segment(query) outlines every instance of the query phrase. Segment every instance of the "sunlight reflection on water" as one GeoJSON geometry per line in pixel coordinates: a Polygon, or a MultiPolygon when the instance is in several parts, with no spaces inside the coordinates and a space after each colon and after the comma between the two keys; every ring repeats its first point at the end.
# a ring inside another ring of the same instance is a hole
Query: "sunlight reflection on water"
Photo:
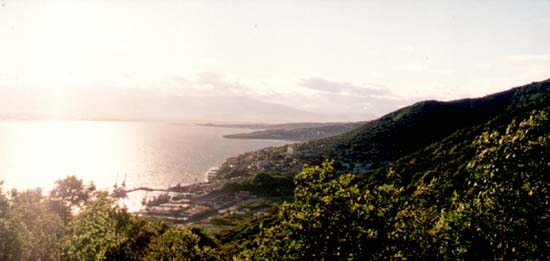
{"type": "MultiPolygon", "coordinates": [[[[204,174],[210,167],[219,165],[228,157],[264,147],[282,145],[284,141],[233,140],[220,138],[225,134],[241,132],[248,130],[205,127],[186,124],[131,122],[83,121],[2,121],[0,125],[0,180],[4,180],[3,190],[11,188],[23,189],[41,187],[47,190],[53,186],[55,181],[70,175],[75,175],[87,182],[93,181],[99,189],[111,189],[118,177],[119,185],[125,175],[127,187],[147,186],[164,188],[169,185],[193,183],[204,179],[204,174]]],[[[136,199],[136,194],[126,201],[130,209],[135,210],[141,198],[136,199]]]]}

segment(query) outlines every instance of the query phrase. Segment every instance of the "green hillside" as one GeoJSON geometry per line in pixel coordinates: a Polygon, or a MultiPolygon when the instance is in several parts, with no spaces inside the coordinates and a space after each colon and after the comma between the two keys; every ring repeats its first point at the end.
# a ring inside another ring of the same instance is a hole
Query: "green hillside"
{"type": "Polygon", "coordinates": [[[256,131],[248,133],[242,133],[226,135],[223,138],[242,139],[262,139],[298,141],[308,141],[337,135],[348,132],[365,124],[365,122],[350,122],[346,123],[331,123],[321,124],[314,126],[286,128],[269,128],[265,130],[256,131]]]}
{"type": "MultiPolygon", "coordinates": [[[[507,125],[496,125],[492,122],[470,131],[461,132],[414,155],[400,160],[391,166],[377,171],[374,176],[359,176],[351,174],[337,175],[330,163],[325,163],[323,167],[307,168],[297,176],[294,202],[284,205],[275,218],[259,225],[258,233],[249,235],[249,244],[239,250],[241,258],[257,260],[294,260],[347,259],[358,260],[381,259],[464,259],[468,260],[521,259],[545,260],[549,257],[550,229],[550,178],[549,174],[550,136],[549,114],[550,108],[546,107],[527,114],[516,115],[507,125]]],[[[226,249],[237,248],[229,238],[226,249]]]]}
{"type": "Polygon", "coordinates": [[[225,244],[222,249],[246,259],[257,260],[289,260],[350,259],[354,260],[385,259],[465,259],[469,260],[520,259],[546,260],[550,254],[550,129],[549,119],[550,105],[537,91],[539,87],[548,88],[546,83],[530,85],[525,89],[515,89],[513,97],[501,113],[483,123],[456,131],[443,139],[368,174],[343,174],[334,169],[335,163],[326,163],[321,167],[307,168],[295,177],[294,202],[283,205],[275,217],[253,222],[225,235],[225,244]],[[246,237],[239,231],[252,231],[246,237]]]}
{"type": "Polygon", "coordinates": [[[545,81],[516,88],[503,92],[475,99],[466,99],[447,102],[433,101],[423,101],[401,109],[384,116],[377,120],[366,123],[364,126],[345,134],[304,144],[303,149],[322,152],[325,157],[373,164],[372,169],[386,162],[392,161],[400,157],[413,152],[420,148],[445,137],[457,130],[474,126],[485,122],[501,114],[508,112],[514,112],[548,100],[550,96],[550,81],[545,81]]]}
{"type": "MultiPolygon", "coordinates": [[[[258,174],[289,177],[287,184],[292,183],[291,177],[300,171],[304,164],[313,165],[318,165],[325,160],[332,159],[336,161],[335,166],[337,170],[365,173],[385,165],[442,139],[458,130],[473,128],[503,114],[511,114],[523,112],[550,102],[550,79],[542,82],[533,83],[506,91],[476,99],[466,99],[448,102],[430,101],[420,102],[404,108],[367,123],[363,126],[344,134],[314,141],[274,148],[270,148],[237,156],[229,159],[221,166],[218,176],[219,180],[232,180],[232,183],[245,183],[254,186],[254,179],[258,174]]],[[[278,190],[290,191],[287,187],[278,190]]],[[[278,184],[282,183],[278,177],[278,184]]],[[[265,188],[260,189],[265,193],[265,188]]]]}

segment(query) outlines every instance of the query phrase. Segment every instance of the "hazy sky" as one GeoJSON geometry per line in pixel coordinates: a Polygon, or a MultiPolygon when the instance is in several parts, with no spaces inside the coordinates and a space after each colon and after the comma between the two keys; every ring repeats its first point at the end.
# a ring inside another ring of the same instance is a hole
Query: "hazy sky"
{"type": "Polygon", "coordinates": [[[120,1],[114,0],[60,1],[0,0],[0,87],[6,91],[24,88],[48,88],[62,96],[65,88],[122,88],[129,92],[137,89],[163,93],[168,96],[242,96],[318,113],[352,114],[358,117],[377,115],[417,100],[429,98],[444,99],[478,96],[534,81],[550,78],[550,0],[516,1],[333,1],[184,1],[120,1]]]}

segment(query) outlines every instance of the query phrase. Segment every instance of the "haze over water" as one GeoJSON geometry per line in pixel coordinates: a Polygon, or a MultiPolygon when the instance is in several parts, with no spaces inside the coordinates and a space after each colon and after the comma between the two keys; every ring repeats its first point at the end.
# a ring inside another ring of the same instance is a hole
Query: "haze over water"
{"type": "Polygon", "coordinates": [[[178,184],[188,184],[204,180],[204,174],[211,167],[220,165],[227,158],[245,152],[265,147],[285,144],[285,141],[253,140],[241,140],[223,139],[222,135],[246,131],[242,129],[203,127],[190,124],[183,124],[152,122],[78,121],[0,121],[0,180],[4,180],[3,189],[17,188],[22,189],[41,187],[47,190],[53,186],[56,180],[61,179],[69,175],[75,175],[87,182],[92,181],[99,189],[111,189],[118,178],[119,185],[126,174],[126,184],[129,188],[138,186],[161,187],[178,184]]]}

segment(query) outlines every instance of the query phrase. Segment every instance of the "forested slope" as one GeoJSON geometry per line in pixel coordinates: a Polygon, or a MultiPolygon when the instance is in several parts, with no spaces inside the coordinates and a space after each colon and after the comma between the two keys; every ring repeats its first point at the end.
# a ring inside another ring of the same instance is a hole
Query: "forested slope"
{"type": "Polygon", "coordinates": [[[313,165],[318,165],[325,160],[332,159],[336,160],[335,167],[338,170],[366,173],[392,162],[401,157],[415,152],[460,130],[473,128],[505,114],[519,113],[550,102],[550,80],[546,80],[511,89],[506,91],[476,99],[465,99],[447,102],[427,101],[417,103],[384,116],[379,119],[368,122],[363,126],[344,134],[318,140],[256,151],[230,158],[220,167],[218,179],[254,185],[254,179],[258,174],[276,176],[285,176],[291,178],[295,174],[299,172],[304,164],[313,165]]]}
{"type": "MultiPolygon", "coordinates": [[[[245,247],[236,252],[243,258],[257,260],[382,259],[458,259],[493,260],[525,259],[546,260],[550,255],[550,143],[549,104],[539,104],[535,110],[505,115],[469,130],[462,130],[439,142],[367,175],[341,174],[334,170],[333,163],[326,163],[321,167],[308,168],[295,177],[295,201],[282,206],[276,217],[266,219],[258,225],[249,224],[259,232],[248,235],[248,240],[241,240],[239,244],[245,247]]],[[[225,250],[239,248],[229,235],[225,250]]]]}

